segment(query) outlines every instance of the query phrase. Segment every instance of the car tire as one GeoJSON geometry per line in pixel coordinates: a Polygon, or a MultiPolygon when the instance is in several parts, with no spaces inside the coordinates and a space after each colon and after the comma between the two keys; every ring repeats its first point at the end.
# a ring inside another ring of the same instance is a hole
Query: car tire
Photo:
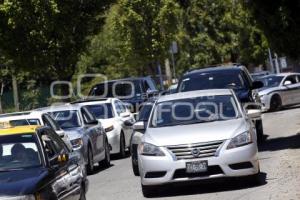
{"type": "Polygon", "coordinates": [[[258,186],[262,185],[262,180],[260,174],[261,174],[259,171],[259,173],[252,175],[248,177],[248,180],[251,185],[258,186]]]}
{"type": "Polygon", "coordinates": [[[272,96],[270,103],[270,111],[277,111],[281,109],[282,105],[282,101],[280,96],[279,95],[276,95],[272,96]]]}
{"type": "Polygon", "coordinates": [[[110,167],[110,160],[111,162],[110,155],[110,149],[108,141],[106,139],[105,146],[105,159],[99,163],[99,165],[104,167],[106,168],[110,167]]]}
{"type": "Polygon", "coordinates": [[[88,174],[92,174],[94,170],[94,167],[93,154],[91,147],[89,145],[88,150],[88,164],[86,166],[87,172],[88,174]]]}
{"type": "Polygon", "coordinates": [[[255,122],[257,137],[258,142],[260,143],[264,142],[264,138],[263,123],[261,119],[260,120],[256,120],[255,122]]]}
{"type": "Polygon", "coordinates": [[[81,189],[80,194],[80,199],[78,200],[86,200],[86,194],[84,190],[85,189],[81,189]]]}
{"type": "Polygon", "coordinates": [[[140,176],[138,164],[138,160],[137,149],[132,149],[132,154],[131,158],[132,162],[132,166],[133,172],[135,176],[140,176]]]}
{"type": "Polygon", "coordinates": [[[144,197],[146,198],[150,198],[154,196],[157,192],[157,187],[155,186],[148,186],[142,185],[142,192],[144,197]]]}
{"type": "Polygon", "coordinates": [[[126,146],[125,142],[125,138],[123,133],[121,133],[120,138],[120,148],[119,157],[121,158],[125,158],[126,156],[125,146],[126,146]]]}

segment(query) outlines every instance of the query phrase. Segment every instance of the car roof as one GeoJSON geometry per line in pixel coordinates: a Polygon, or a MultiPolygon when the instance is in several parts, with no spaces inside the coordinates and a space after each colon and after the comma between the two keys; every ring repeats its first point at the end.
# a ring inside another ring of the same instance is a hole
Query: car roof
{"type": "Polygon", "coordinates": [[[288,72],[284,73],[280,73],[275,75],[278,76],[283,76],[296,75],[300,75],[300,73],[288,72]]]}
{"type": "Polygon", "coordinates": [[[74,104],[66,103],[68,104],[59,105],[55,105],[47,107],[40,108],[33,110],[36,111],[51,112],[66,110],[80,110],[80,109],[83,105],[78,104],[74,104]]]}
{"type": "Polygon", "coordinates": [[[34,134],[38,128],[42,127],[41,126],[33,125],[30,125],[26,126],[20,126],[4,128],[0,128],[0,136],[7,135],[12,135],[19,134],[30,133],[34,134]]]}
{"type": "Polygon", "coordinates": [[[212,89],[208,90],[199,90],[186,92],[182,92],[168,95],[160,97],[157,101],[157,102],[161,102],[175,100],[180,99],[193,98],[203,96],[211,96],[228,95],[232,95],[233,93],[231,89],[212,89]]]}
{"type": "Polygon", "coordinates": [[[273,74],[266,75],[261,77],[262,78],[266,78],[275,76],[280,77],[285,77],[291,75],[300,75],[300,73],[296,73],[288,72],[287,73],[283,73],[273,74]]]}
{"type": "Polygon", "coordinates": [[[152,78],[149,76],[145,76],[147,77],[131,77],[120,79],[110,80],[104,81],[95,85],[96,86],[104,83],[108,83],[120,81],[131,81],[144,80],[152,78]]]}
{"type": "Polygon", "coordinates": [[[101,104],[108,103],[112,103],[114,99],[115,100],[117,99],[115,98],[99,98],[95,97],[95,98],[92,97],[90,98],[78,100],[75,101],[70,103],[70,104],[75,105],[75,104],[88,105],[101,104]]]}
{"type": "Polygon", "coordinates": [[[40,118],[43,113],[46,113],[42,111],[32,110],[33,111],[18,112],[3,114],[0,115],[0,119],[1,121],[6,120],[10,120],[27,119],[40,118]]]}
{"type": "Polygon", "coordinates": [[[243,69],[245,67],[241,65],[231,64],[227,65],[223,64],[225,65],[213,66],[202,68],[196,69],[192,69],[184,74],[185,75],[189,75],[201,73],[215,72],[218,71],[239,71],[243,69]]]}

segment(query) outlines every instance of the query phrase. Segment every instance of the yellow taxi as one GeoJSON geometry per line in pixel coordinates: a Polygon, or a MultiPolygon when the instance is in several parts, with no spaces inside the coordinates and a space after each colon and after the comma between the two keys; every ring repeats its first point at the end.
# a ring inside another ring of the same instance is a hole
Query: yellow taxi
{"type": "Polygon", "coordinates": [[[88,188],[88,182],[85,173],[85,169],[79,164],[80,156],[70,150],[58,135],[50,127],[34,126],[25,126],[11,127],[3,122],[0,126],[0,198],[29,200],[36,199],[84,199],[88,188]]]}

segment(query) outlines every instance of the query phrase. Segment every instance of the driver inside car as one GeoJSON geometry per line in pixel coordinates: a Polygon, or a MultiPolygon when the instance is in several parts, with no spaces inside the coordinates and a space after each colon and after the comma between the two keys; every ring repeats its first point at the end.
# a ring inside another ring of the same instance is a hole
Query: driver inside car
{"type": "Polygon", "coordinates": [[[12,157],[12,161],[19,162],[25,162],[29,159],[28,158],[26,155],[26,149],[23,144],[16,144],[12,147],[11,151],[12,157]]]}

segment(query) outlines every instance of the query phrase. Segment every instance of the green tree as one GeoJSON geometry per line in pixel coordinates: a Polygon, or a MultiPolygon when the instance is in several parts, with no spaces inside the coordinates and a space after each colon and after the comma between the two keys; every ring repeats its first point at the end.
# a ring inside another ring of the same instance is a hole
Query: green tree
{"type": "Polygon", "coordinates": [[[245,8],[248,8],[251,12],[259,25],[260,28],[262,29],[268,40],[272,49],[279,53],[286,55],[293,58],[300,58],[300,25],[299,27],[300,19],[300,5],[299,1],[291,0],[278,0],[274,1],[270,0],[249,0],[245,2],[245,8]]]}
{"type": "Polygon", "coordinates": [[[267,43],[263,34],[257,27],[254,20],[252,19],[247,10],[243,9],[242,5],[239,1],[227,0],[220,1],[216,0],[201,0],[203,1],[193,0],[188,1],[180,0],[181,6],[184,10],[184,15],[181,22],[181,30],[178,35],[178,40],[181,48],[181,52],[179,55],[178,63],[181,67],[180,71],[184,71],[191,67],[199,67],[207,65],[229,62],[255,63],[256,64],[263,63],[266,57],[267,43]]]}
{"type": "MultiPolygon", "coordinates": [[[[108,7],[112,1],[108,0],[66,0],[62,1],[58,0],[4,0],[0,2],[0,48],[8,59],[12,59],[16,67],[16,72],[24,70],[30,71],[37,74],[42,74],[49,79],[71,80],[76,68],[77,61],[80,54],[85,48],[88,41],[87,36],[96,33],[103,23],[103,18],[102,14],[108,7]]],[[[63,95],[68,92],[66,88],[62,88],[63,95]]]]}
{"type": "Polygon", "coordinates": [[[107,15],[106,23],[101,33],[94,38],[92,40],[88,53],[84,54],[79,65],[82,66],[90,66],[95,68],[98,66],[107,67],[106,73],[116,77],[126,75],[145,74],[150,71],[153,74],[155,74],[157,62],[162,62],[168,55],[169,46],[174,39],[178,29],[177,25],[181,12],[179,5],[174,0],[155,0],[151,1],[131,0],[119,0],[109,11],[107,15]]]}

